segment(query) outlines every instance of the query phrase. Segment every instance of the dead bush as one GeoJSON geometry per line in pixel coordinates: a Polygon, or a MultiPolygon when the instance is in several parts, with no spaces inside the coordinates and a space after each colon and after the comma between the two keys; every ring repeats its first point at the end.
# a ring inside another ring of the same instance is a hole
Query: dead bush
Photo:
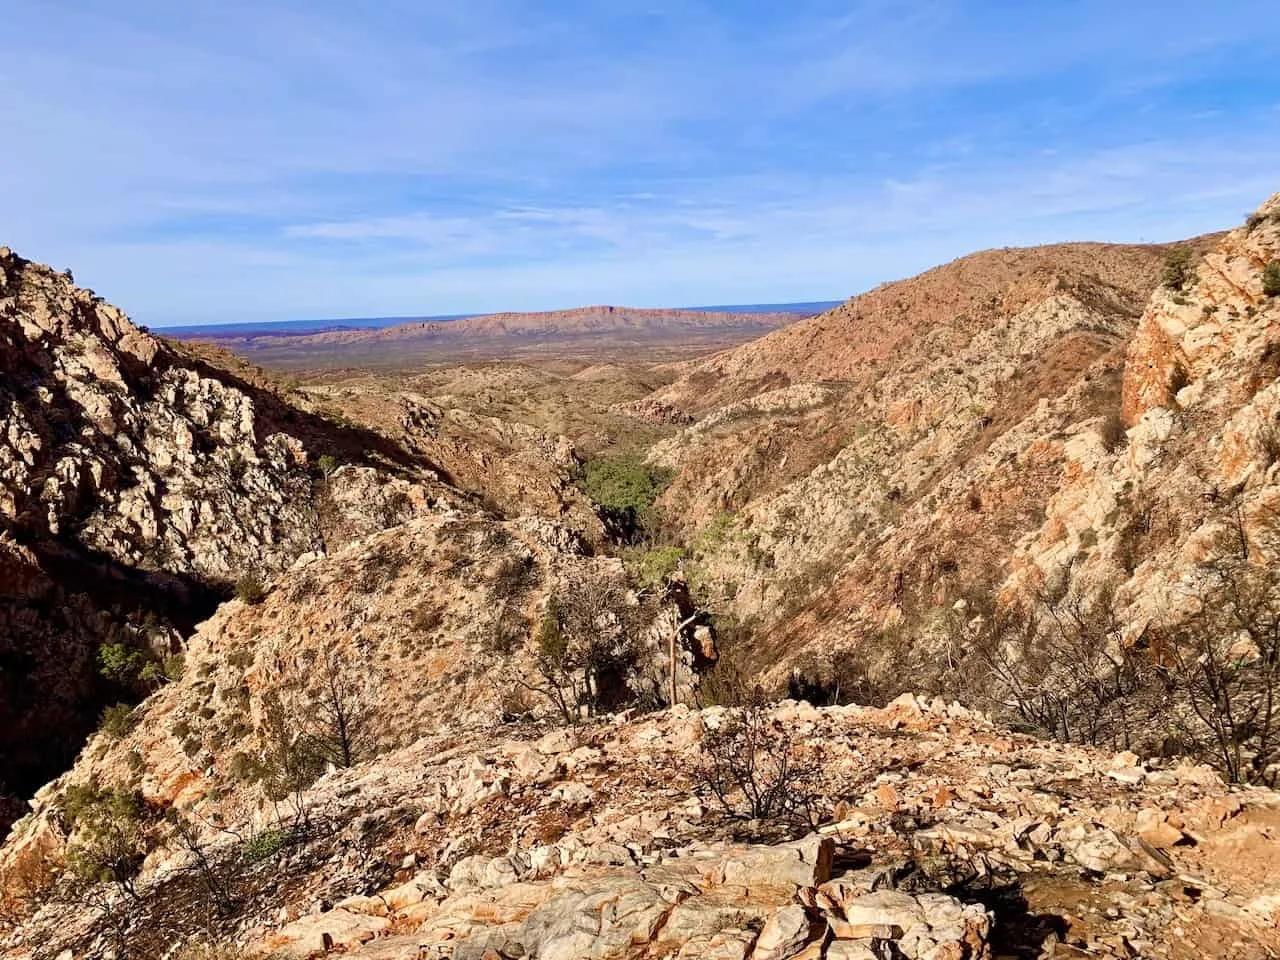
{"type": "Polygon", "coordinates": [[[788,679],[787,694],[790,699],[805,701],[816,706],[830,706],[848,704],[874,704],[883,699],[880,691],[868,676],[865,666],[854,651],[843,651],[825,659],[810,658],[797,665],[788,679]]]}
{"type": "Polygon", "coordinates": [[[1126,430],[1123,420],[1119,411],[1113,411],[1104,417],[1099,427],[1098,432],[1106,452],[1114,452],[1122,446],[1127,438],[1126,430]]]}
{"type": "Polygon", "coordinates": [[[16,859],[9,868],[0,873],[0,924],[18,924],[46,899],[47,892],[57,878],[57,871],[51,861],[42,852],[34,851],[16,859]]]}
{"type": "Polygon", "coordinates": [[[794,740],[791,727],[775,720],[761,690],[757,688],[744,706],[729,709],[716,728],[705,731],[701,744],[701,765],[697,773],[700,791],[714,798],[728,816],[736,819],[777,822],[797,828],[812,829],[817,823],[815,804],[816,764],[804,756],[794,740]]]}
{"type": "Polygon", "coordinates": [[[1219,766],[1230,781],[1275,785],[1280,768],[1280,714],[1276,708],[1280,695],[1280,575],[1274,561],[1280,549],[1280,526],[1272,516],[1264,519],[1260,530],[1249,531],[1242,513],[1237,511],[1219,534],[1216,555],[1200,565],[1200,586],[1196,593],[1196,613],[1175,627],[1165,652],[1178,688],[1202,729],[1203,754],[1219,766]]]}
{"type": "Polygon", "coordinates": [[[419,603],[411,609],[409,615],[412,626],[419,633],[428,634],[437,629],[442,623],[444,619],[444,612],[442,608],[430,601],[424,601],[419,603]]]}
{"type": "Polygon", "coordinates": [[[984,597],[968,598],[949,612],[944,622],[947,660],[955,667],[945,675],[945,692],[985,709],[1014,726],[1057,739],[1130,750],[1151,733],[1151,718],[1160,715],[1167,705],[1167,688],[1141,644],[1126,643],[1110,591],[1104,590],[1089,598],[1045,593],[1026,603],[1001,604],[984,597]]]}

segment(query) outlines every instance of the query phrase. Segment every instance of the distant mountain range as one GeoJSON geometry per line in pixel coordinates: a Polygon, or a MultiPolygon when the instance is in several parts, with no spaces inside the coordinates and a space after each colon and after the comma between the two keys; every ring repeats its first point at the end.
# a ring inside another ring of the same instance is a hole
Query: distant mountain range
{"type": "MultiPolygon", "coordinates": [[[[337,332],[387,329],[395,327],[450,323],[488,316],[513,317],[517,316],[570,318],[585,311],[598,311],[606,308],[590,307],[576,310],[553,311],[524,314],[513,312],[494,314],[460,314],[417,317],[387,317],[308,319],[304,320],[167,326],[155,327],[167,335],[182,339],[232,339],[266,337],[290,337],[337,332]]],[[[610,308],[632,318],[646,314],[664,315],[692,313],[703,314],[751,315],[758,320],[759,315],[811,316],[825,311],[843,302],[837,300],[772,304],[718,305],[671,309],[648,309],[610,308]]]]}

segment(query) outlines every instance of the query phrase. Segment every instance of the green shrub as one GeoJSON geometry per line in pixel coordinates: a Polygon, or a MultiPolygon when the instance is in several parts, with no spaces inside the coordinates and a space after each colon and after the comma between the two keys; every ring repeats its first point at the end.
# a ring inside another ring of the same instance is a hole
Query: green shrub
{"type": "Polygon", "coordinates": [[[592,460],[584,466],[581,489],[599,506],[616,510],[631,510],[640,515],[650,508],[670,482],[671,472],[647,465],[638,455],[626,454],[592,460]]]}
{"type": "Polygon", "coordinates": [[[275,828],[269,828],[254,835],[243,844],[241,851],[243,858],[250,863],[258,863],[278,855],[290,841],[291,835],[289,831],[275,828]]]}
{"type": "Polygon", "coordinates": [[[697,538],[698,549],[702,552],[711,552],[722,545],[729,539],[735,519],[733,514],[727,511],[720,511],[699,530],[697,538]]]}
{"type": "Polygon", "coordinates": [[[100,730],[117,739],[128,734],[137,723],[133,707],[123,703],[119,703],[108,707],[102,712],[100,720],[100,730]]]}
{"type": "Polygon", "coordinates": [[[1191,249],[1184,247],[1177,247],[1170,251],[1166,258],[1162,275],[1162,282],[1164,286],[1179,292],[1183,291],[1194,276],[1195,270],[1191,249]]]}
{"type": "Polygon", "coordinates": [[[256,574],[248,573],[241,576],[235,584],[235,597],[244,603],[250,605],[256,605],[262,602],[266,596],[266,590],[260,578],[256,574]]]}
{"type": "Polygon", "coordinates": [[[158,687],[168,682],[174,682],[181,678],[185,664],[184,656],[180,653],[167,656],[161,661],[148,661],[138,675],[140,680],[154,687],[158,687]]]}
{"type": "Polygon", "coordinates": [[[328,478],[337,470],[339,465],[337,460],[333,455],[325,454],[319,457],[317,461],[317,466],[323,477],[328,478]]]}
{"type": "Polygon", "coordinates": [[[1280,261],[1272,261],[1266,267],[1263,274],[1263,290],[1264,294],[1270,297],[1280,296],[1280,261]]]}
{"type": "Polygon", "coordinates": [[[246,646],[232,651],[227,655],[226,660],[228,664],[238,670],[245,671],[254,661],[254,654],[252,649],[246,646]]]}
{"type": "Polygon", "coordinates": [[[568,641],[560,626],[558,617],[553,608],[541,622],[536,638],[540,656],[545,662],[558,668],[563,666],[566,657],[568,646],[568,641]]]}
{"type": "Polygon", "coordinates": [[[194,940],[186,942],[173,957],[172,960],[246,960],[252,955],[244,948],[230,942],[220,942],[201,940],[194,940]]]}
{"type": "Polygon", "coordinates": [[[95,777],[85,784],[73,784],[66,789],[57,805],[68,828],[73,828],[90,807],[99,797],[101,793],[98,782],[95,777]]]}
{"type": "Polygon", "coordinates": [[[132,895],[135,881],[147,852],[144,826],[145,806],[139,793],[118,787],[100,788],[95,779],[86,784],[68,788],[61,802],[62,817],[74,832],[67,853],[67,862],[73,874],[83,880],[93,882],[113,882],[132,895]]]}
{"type": "Polygon", "coordinates": [[[671,577],[677,570],[684,555],[684,549],[674,546],[661,546],[648,548],[640,547],[628,550],[622,558],[638,584],[651,589],[660,590],[666,586],[671,577]]]}
{"type": "Polygon", "coordinates": [[[181,653],[176,653],[165,657],[162,662],[163,674],[166,680],[173,682],[180,680],[185,670],[185,655],[181,653]]]}
{"type": "Polygon", "coordinates": [[[118,683],[128,684],[136,678],[143,664],[144,657],[139,651],[121,643],[107,643],[99,646],[97,653],[98,668],[100,675],[118,683]]]}
{"type": "Polygon", "coordinates": [[[624,454],[591,460],[584,467],[580,483],[581,489],[596,505],[611,534],[616,541],[634,543],[644,538],[646,528],[652,525],[655,502],[669,484],[673,476],[670,471],[649,466],[636,454],[624,454]]]}

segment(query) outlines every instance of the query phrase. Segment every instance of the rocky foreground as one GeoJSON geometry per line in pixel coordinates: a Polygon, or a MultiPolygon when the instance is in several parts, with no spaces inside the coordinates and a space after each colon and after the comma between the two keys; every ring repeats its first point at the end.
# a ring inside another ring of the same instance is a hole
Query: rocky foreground
{"type": "MultiPolygon", "coordinates": [[[[368,764],[325,776],[300,799],[301,827],[238,881],[234,940],[250,955],[473,960],[673,957],[772,960],[791,958],[1184,957],[1267,957],[1280,949],[1280,882],[1274,877],[1280,795],[1263,789],[1227,788],[1211,770],[1049,743],[1009,732],[958,706],[905,697],[885,709],[812,706],[787,700],[769,710],[775,735],[793,738],[797,790],[808,791],[818,828],[792,840],[780,824],[731,818],[705,787],[703,739],[730,716],[724,707],[614,717],[595,726],[429,738],[368,764]]],[[[167,847],[148,856],[135,902],[120,896],[115,915],[139,956],[163,956],[199,932],[211,905],[192,854],[167,847]]],[[[6,957],[108,956],[116,943],[101,906],[49,901],[7,941],[6,957]]],[[[240,857],[253,831],[279,826],[280,809],[262,804],[252,825],[207,818],[203,856],[216,865],[240,857]]]]}

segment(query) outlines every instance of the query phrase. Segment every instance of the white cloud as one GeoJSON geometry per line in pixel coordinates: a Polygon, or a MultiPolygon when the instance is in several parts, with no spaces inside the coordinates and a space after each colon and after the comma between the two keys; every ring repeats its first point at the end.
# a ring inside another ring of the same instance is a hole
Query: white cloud
{"type": "Polygon", "coordinates": [[[1280,184],[1280,120],[1269,103],[1238,105],[1209,81],[1184,114],[1164,99],[1170,87],[1224,70],[1223,49],[1266,60],[1272,5],[1243,0],[1230,19],[1205,6],[1153,17],[1154,3],[1033,5],[1016,12],[957,0],[803,0],[787,5],[669,0],[545,5],[493,0],[454,4],[391,0],[368,7],[298,0],[180,4],[125,0],[108,6],[27,4],[8,11],[0,45],[0,130],[0,242],[67,267],[149,322],[563,306],[579,301],[674,303],[838,296],[985,245],[1072,238],[1161,239],[1222,226],[1280,184]]]}

